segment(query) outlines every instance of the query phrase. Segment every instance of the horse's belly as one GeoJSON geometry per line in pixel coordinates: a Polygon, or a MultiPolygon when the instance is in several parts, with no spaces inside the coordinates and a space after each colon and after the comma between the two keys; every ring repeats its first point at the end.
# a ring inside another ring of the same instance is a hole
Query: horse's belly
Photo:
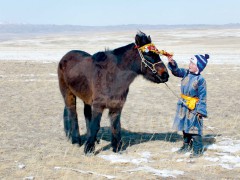
{"type": "Polygon", "coordinates": [[[126,100],[126,98],[121,96],[113,96],[111,97],[107,95],[102,94],[98,94],[98,96],[93,99],[93,106],[100,106],[104,108],[110,108],[108,109],[115,108],[122,108],[126,100]]]}
{"type": "Polygon", "coordinates": [[[107,101],[107,108],[122,108],[125,102],[125,100],[119,99],[111,99],[107,101]]]}

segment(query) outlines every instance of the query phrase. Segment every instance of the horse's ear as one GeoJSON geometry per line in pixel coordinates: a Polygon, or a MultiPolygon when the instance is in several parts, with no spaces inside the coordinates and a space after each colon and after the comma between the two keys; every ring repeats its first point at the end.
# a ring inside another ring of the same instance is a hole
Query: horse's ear
{"type": "Polygon", "coordinates": [[[138,35],[135,36],[135,41],[136,45],[138,45],[139,47],[140,43],[140,36],[138,35]]]}
{"type": "Polygon", "coordinates": [[[149,34],[148,39],[151,43],[151,38],[149,34]]]}

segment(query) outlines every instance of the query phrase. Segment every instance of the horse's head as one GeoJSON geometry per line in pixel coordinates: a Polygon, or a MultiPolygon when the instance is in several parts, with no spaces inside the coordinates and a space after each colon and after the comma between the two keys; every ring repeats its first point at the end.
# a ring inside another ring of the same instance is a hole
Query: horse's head
{"type": "Polygon", "coordinates": [[[152,42],[150,36],[146,36],[146,34],[142,32],[138,32],[135,38],[136,47],[137,47],[139,53],[141,64],[141,72],[145,78],[153,82],[158,83],[163,83],[168,81],[169,75],[166,67],[161,59],[159,55],[159,52],[152,42]]]}

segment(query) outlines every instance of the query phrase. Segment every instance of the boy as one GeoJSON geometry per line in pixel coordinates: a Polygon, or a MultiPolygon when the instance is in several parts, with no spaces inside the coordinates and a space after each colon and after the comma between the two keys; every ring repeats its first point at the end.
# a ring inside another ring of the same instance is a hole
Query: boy
{"type": "Polygon", "coordinates": [[[200,73],[203,71],[207,64],[209,57],[208,53],[204,55],[206,56],[200,55],[196,55],[191,58],[189,65],[189,69],[178,68],[178,66],[175,60],[173,60],[172,56],[168,56],[168,67],[171,71],[173,75],[182,78],[181,83],[181,97],[177,104],[177,110],[176,115],[174,121],[173,128],[178,131],[183,131],[183,146],[176,152],[180,153],[184,153],[194,150],[190,156],[192,158],[201,156],[203,153],[202,131],[203,129],[203,117],[207,117],[206,102],[206,97],[207,93],[206,86],[206,81],[200,73]]]}

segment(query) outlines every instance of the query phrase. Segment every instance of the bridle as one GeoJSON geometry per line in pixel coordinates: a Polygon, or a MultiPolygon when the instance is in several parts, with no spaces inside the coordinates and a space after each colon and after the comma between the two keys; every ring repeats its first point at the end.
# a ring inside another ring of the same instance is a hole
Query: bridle
{"type": "Polygon", "coordinates": [[[141,73],[142,71],[142,66],[143,64],[151,70],[154,75],[155,73],[156,75],[157,71],[155,67],[158,64],[160,64],[164,62],[160,61],[156,63],[152,63],[145,59],[143,55],[143,52],[148,52],[150,51],[160,55],[160,54],[164,54],[156,48],[154,44],[150,43],[151,44],[147,44],[141,47],[136,46],[138,45],[135,46],[137,49],[141,58],[141,73]]]}
{"type": "Polygon", "coordinates": [[[164,62],[160,61],[156,63],[152,63],[145,59],[141,51],[138,49],[139,54],[141,58],[142,63],[141,64],[141,73],[142,71],[142,66],[144,63],[145,67],[147,67],[151,70],[154,75],[155,73],[156,75],[157,71],[155,67],[156,64],[159,64],[164,62]]]}

